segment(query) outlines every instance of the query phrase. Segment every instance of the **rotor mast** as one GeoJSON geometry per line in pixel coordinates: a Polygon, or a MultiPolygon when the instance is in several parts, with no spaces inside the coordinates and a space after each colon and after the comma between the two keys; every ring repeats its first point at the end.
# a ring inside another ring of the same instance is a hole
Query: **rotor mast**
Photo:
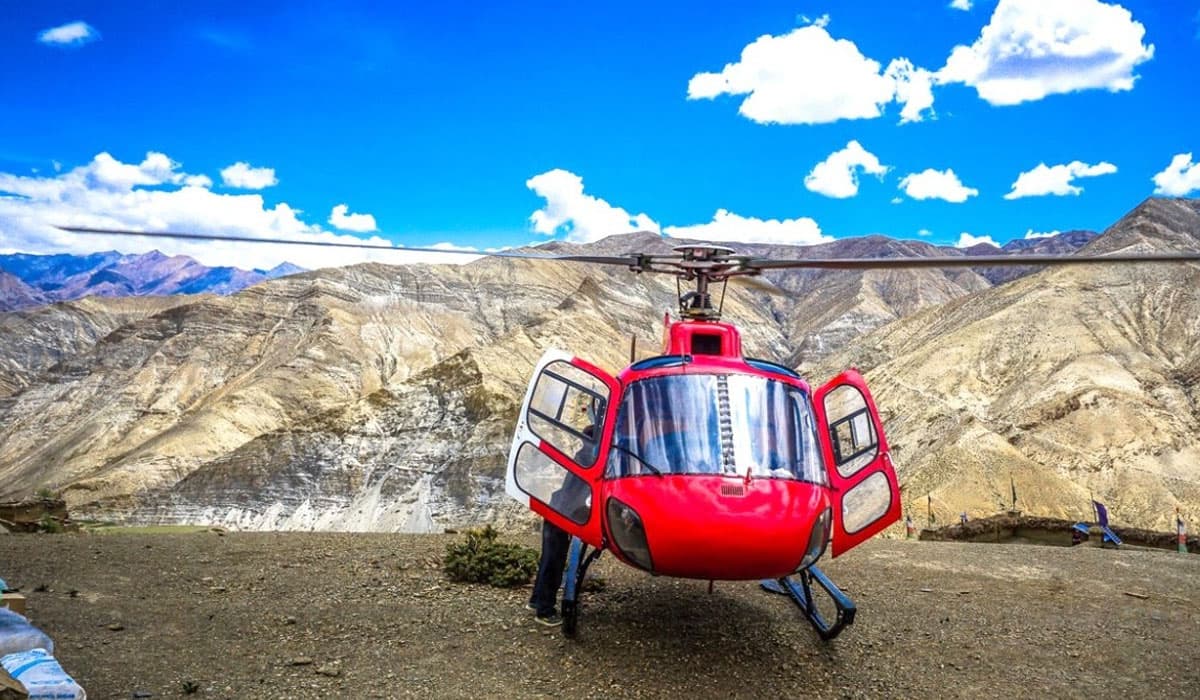
{"type": "Polygon", "coordinates": [[[679,310],[681,317],[691,320],[717,321],[721,314],[721,304],[713,305],[710,287],[711,283],[721,283],[722,301],[724,294],[724,285],[730,276],[738,274],[744,263],[740,258],[733,256],[734,250],[728,247],[712,244],[689,244],[673,247],[674,251],[682,258],[675,263],[677,279],[688,281],[695,281],[696,289],[679,295],[679,310]]]}

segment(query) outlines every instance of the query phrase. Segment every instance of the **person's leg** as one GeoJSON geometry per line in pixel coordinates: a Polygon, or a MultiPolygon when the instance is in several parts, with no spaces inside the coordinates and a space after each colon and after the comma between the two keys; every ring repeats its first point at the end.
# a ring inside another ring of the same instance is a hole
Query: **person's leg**
{"type": "Polygon", "coordinates": [[[539,566],[530,602],[534,606],[539,617],[546,617],[555,614],[558,597],[558,592],[562,582],[570,536],[564,531],[548,521],[544,521],[542,529],[542,548],[539,566]]]}

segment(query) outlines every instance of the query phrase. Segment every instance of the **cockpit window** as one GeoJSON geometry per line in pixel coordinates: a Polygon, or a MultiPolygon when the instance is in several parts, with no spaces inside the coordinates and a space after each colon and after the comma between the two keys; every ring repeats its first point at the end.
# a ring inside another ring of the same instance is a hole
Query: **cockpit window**
{"type": "Polygon", "coordinates": [[[816,427],[808,397],[802,390],[785,383],[751,375],[708,375],[694,374],[651,378],[635,382],[626,389],[618,415],[606,473],[609,478],[650,474],[719,474],[800,480],[823,484],[828,483],[816,438],[816,427]]]}

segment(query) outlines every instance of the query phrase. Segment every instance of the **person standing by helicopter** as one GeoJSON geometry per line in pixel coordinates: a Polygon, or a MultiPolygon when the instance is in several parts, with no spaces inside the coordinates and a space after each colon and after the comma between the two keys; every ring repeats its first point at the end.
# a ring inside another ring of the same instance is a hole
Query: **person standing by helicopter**
{"type": "MultiPolygon", "coordinates": [[[[569,534],[547,519],[542,522],[542,545],[538,568],[532,592],[526,608],[535,612],[535,620],[539,623],[551,627],[561,625],[563,620],[557,609],[558,596],[566,564],[570,539],[569,534]]],[[[588,485],[572,473],[564,471],[565,477],[562,486],[552,494],[550,505],[560,512],[582,508],[590,508],[590,494],[588,485]]],[[[597,445],[594,441],[594,425],[588,425],[582,432],[584,436],[581,447],[574,457],[575,461],[585,463],[593,461],[597,445]]]]}

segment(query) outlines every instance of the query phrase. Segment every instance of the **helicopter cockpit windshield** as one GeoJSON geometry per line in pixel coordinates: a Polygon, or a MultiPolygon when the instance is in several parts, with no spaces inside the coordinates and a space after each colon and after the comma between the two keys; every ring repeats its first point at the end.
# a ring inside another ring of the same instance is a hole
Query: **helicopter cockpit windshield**
{"type": "Polygon", "coordinates": [[[626,390],[618,414],[606,474],[610,478],[648,474],[687,474],[730,475],[793,479],[826,485],[827,479],[817,443],[815,423],[808,397],[799,387],[753,375],[731,374],[691,374],[656,377],[633,382],[626,390]]]}

